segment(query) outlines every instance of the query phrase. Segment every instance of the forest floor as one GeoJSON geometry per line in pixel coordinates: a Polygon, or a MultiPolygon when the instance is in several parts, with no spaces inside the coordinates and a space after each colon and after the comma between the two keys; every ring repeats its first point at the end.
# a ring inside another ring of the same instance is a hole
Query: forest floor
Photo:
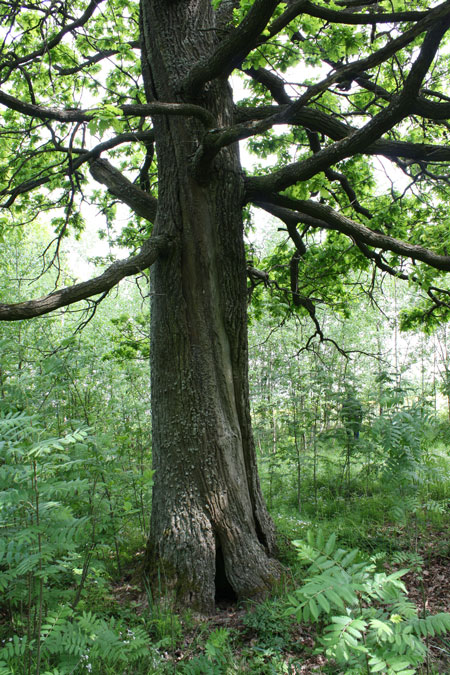
{"type": "Polygon", "coordinates": [[[444,530],[434,531],[430,529],[425,537],[417,539],[417,552],[424,561],[423,569],[409,572],[403,579],[407,587],[409,598],[420,608],[429,613],[450,612],[450,557],[448,550],[450,539],[450,530],[444,530]]]}
{"type": "MultiPolygon", "coordinates": [[[[166,667],[163,672],[185,672],[184,666],[194,657],[207,654],[206,638],[215,631],[225,631],[232,636],[232,654],[234,663],[241,663],[243,668],[229,672],[273,673],[284,672],[290,675],[302,675],[333,672],[337,675],[345,675],[345,671],[335,670],[323,655],[314,653],[316,635],[312,624],[290,622],[289,639],[274,641],[274,648],[270,647],[267,633],[272,629],[276,638],[276,628],[270,627],[270,616],[265,623],[249,622],[248,617],[256,605],[243,606],[224,602],[218,603],[214,613],[207,617],[191,616],[186,624],[181,618],[181,631],[174,643],[162,651],[166,667]],[[261,670],[248,670],[245,664],[249,662],[249,654],[260,654],[261,670]],[[270,670],[270,664],[275,653],[278,657],[278,662],[284,670],[270,670]]],[[[383,527],[383,534],[395,538],[410,557],[410,562],[392,564],[387,561],[384,565],[387,572],[407,568],[412,569],[402,579],[406,586],[409,598],[417,606],[419,615],[436,614],[442,612],[450,612],[450,527],[434,529],[430,527],[417,529],[395,525],[383,527]]],[[[447,638],[434,637],[426,640],[429,651],[429,660],[420,673],[450,675],[450,642],[447,638]]],[[[115,600],[122,605],[133,604],[138,614],[149,610],[147,596],[134,587],[123,583],[114,587],[115,600]]],[[[266,604],[266,612],[270,615],[270,607],[266,604]]]]}
{"type": "MultiPolygon", "coordinates": [[[[413,601],[423,614],[436,614],[442,612],[450,612],[450,556],[449,551],[450,529],[433,531],[430,527],[425,535],[417,538],[417,552],[424,561],[423,567],[412,571],[403,577],[408,593],[409,599],[413,601]]],[[[450,675],[449,639],[436,637],[427,639],[430,657],[430,663],[436,672],[446,675],[450,675]]]]}

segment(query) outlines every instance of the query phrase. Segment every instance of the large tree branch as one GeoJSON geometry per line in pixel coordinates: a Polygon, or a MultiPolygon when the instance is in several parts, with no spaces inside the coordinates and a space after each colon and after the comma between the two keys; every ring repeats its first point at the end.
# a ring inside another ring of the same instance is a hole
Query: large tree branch
{"type": "MultiPolygon", "coordinates": [[[[298,223],[309,227],[321,229],[330,229],[328,222],[319,218],[319,217],[293,210],[284,206],[280,206],[271,202],[255,202],[255,205],[260,207],[283,222],[286,226],[290,237],[297,249],[303,255],[307,251],[301,235],[297,228],[298,223]]],[[[411,276],[393,268],[386,263],[381,254],[371,249],[353,234],[352,238],[358,247],[366,258],[372,260],[379,269],[391,275],[404,280],[408,280],[411,276]]]]}
{"type": "Polygon", "coordinates": [[[416,21],[420,23],[420,29],[414,27],[376,53],[381,56],[382,60],[376,59],[374,55],[365,60],[369,65],[360,64],[362,70],[377,65],[411,41],[418,35],[429,27],[428,16],[433,13],[433,20],[439,16],[435,9],[428,12],[394,12],[383,14],[349,14],[316,6],[307,0],[299,0],[290,4],[283,14],[273,21],[267,28],[268,36],[262,39],[261,34],[270,19],[277,4],[271,0],[257,0],[241,24],[226,37],[214,53],[207,59],[194,67],[182,84],[181,88],[186,93],[195,92],[206,82],[220,76],[228,76],[234,68],[238,66],[255,47],[278,34],[282,30],[294,19],[303,12],[330,21],[360,25],[373,25],[379,23],[391,23],[395,21],[416,21]]]}
{"type": "MultiPolygon", "coordinates": [[[[422,89],[421,95],[418,95],[411,108],[410,115],[417,115],[430,120],[439,121],[448,119],[450,116],[450,104],[446,95],[435,91],[422,89]],[[447,100],[445,103],[428,100],[423,94],[439,97],[447,100]]],[[[354,77],[355,82],[363,88],[373,93],[378,98],[390,102],[394,95],[374,81],[360,74],[354,77]]]]}
{"type": "MultiPolygon", "coordinates": [[[[283,121],[288,124],[292,116],[299,109],[328,89],[333,84],[354,78],[356,73],[360,73],[375,67],[386,61],[400,50],[408,45],[423,32],[428,31],[428,36],[436,31],[440,34],[439,41],[435,46],[434,53],[440,40],[448,27],[447,23],[450,10],[450,0],[447,0],[429,12],[425,18],[380,49],[364,59],[341,66],[333,73],[311,87],[285,110],[283,121]]],[[[412,72],[417,64],[416,72],[422,61],[419,56],[412,68],[412,72]]],[[[421,54],[424,63],[426,61],[424,51],[422,47],[421,54]]],[[[426,37],[422,46],[428,47],[428,41],[426,37]]]]}
{"type": "Polygon", "coordinates": [[[24,302],[9,304],[0,304],[0,320],[7,321],[13,321],[32,318],[46,314],[57,309],[108,291],[124,278],[138,273],[153,264],[159,255],[167,251],[169,244],[169,238],[162,236],[151,237],[143,246],[140,252],[136,255],[116,262],[109,267],[99,276],[85,282],[61,289],[41,298],[24,302]]]}
{"type": "MultiPolygon", "coordinates": [[[[391,100],[390,104],[364,126],[333,145],[328,147],[302,162],[293,163],[269,176],[249,179],[248,188],[252,189],[252,181],[257,190],[279,191],[300,180],[307,180],[317,173],[327,169],[333,164],[359,151],[364,147],[372,143],[408,115],[412,106],[416,99],[422,82],[433,60],[442,38],[450,24],[450,0],[446,1],[446,16],[435,25],[427,32],[418,55],[405,82],[402,92],[391,100]]],[[[236,142],[263,132],[275,125],[290,123],[310,98],[311,91],[322,87],[323,82],[312,87],[294,103],[283,107],[271,117],[248,124],[241,124],[224,130],[214,129],[205,134],[201,144],[195,154],[194,161],[195,172],[198,178],[206,175],[211,161],[221,148],[236,142]]],[[[340,70],[347,71],[347,66],[340,70]]],[[[334,76],[326,80],[333,80],[334,76]]]]}
{"type": "MultiPolygon", "coordinates": [[[[247,182],[247,193],[252,201],[251,195],[255,193],[260,194],[283,190],[299,181],[308,179],[339,161],[363,150],[408,115],[424,78],[433,60],[442,38],[450,24],[450,2],[447,2],[447,16],[428,31],[422,44],[421,49],[407,77],[401,94],[393,98],[392,102],[360,129],[343,139],[325,148],[314,155],[300,162],[293,163],[271,174],[264,176],[249,178],[247,182]]],[[[262,124],[268,124],[266,119],[262,124]]]]}
{"type": "Polygon", "coordinates": [[[292,21],[298,16],[303,13],[303,10],[308,4],[307,0],[297,0],[288,4],[287,9],[269,25],[267,29],[268,35],[265,39],[261,38],[260,43],[272,38],[280,32],[292,21]]]}
{"type": "Polygon", "coordinates": [[[331,10],[322,6],[318,6],[307,0],[298,0],[289,3],[287,9],[268,26],[268,37],[259,41],[262,42],[272,38],[282,31],[288,24],[301,14],[305,14],[319,18],[331,23],[336,23],[356,25],[373,25],[391,23],[402,21],[419,21],[427,16],[427,12],[414,11],[361,14],[342,11],[331,10]]]}
{"type": "Polygon", "coordinates": [[[213,54],[193,67],[188,75],[180,84],[180,89],[187,95],[194,96],[205,83],[220,76],[227,77],[237,65],[242,62],[251,50],[257,45],[259,36],[265,28],[280,0],[255,0],[251,8],[239,26],[232,30],[221,43],[213,54]]]}
{"type": "Polygon", "coordinates": [[[110,193],[126,204],[136,213],[150,222],[154,222],[157,210],[157,200],[129,180],[118,170],[106,160],[100,159],[95,159],[90,161],[90,171],[95,180],[105,185],[110,193]]]}
{"type": "Polygon", "coordinates": [[[282,15],[278,17],[268,26],[267,31],[268,35],[263,37],[260,36],[253,48],[267,41],[274,37],[279,33],[292,21],[301,14],[306,14],[323,19],[328,22],[358,25],[373,25],[390,23],[402,21],[418,21],[427,17],[428,12],[413,11],[399,12],[390,12],[374,14],[360,14],[336,11],[315,5],[307,0],[296,0],[296,2],[291,2],[282,15]]]}
{"type": "MultiPolygon", "coordinates": [[[[85,163],[97,158],[104,152],[125,143],[136,142],[142,142],[146,143],[154,141],[154,134],[153,129],[139,132],[129,132],[121,134],[96,145],[90,151],[80,148],[72,147],[57,146],[56,150],[67,154],[69,162],[62,170],[58,172],[60,176],[72,174],[85,163]]],[[[0,204],[1,209],[10,207],[18,196],[29,192],[48,183],[55,178],[55,173],[50,173],[38,178],[30,179],[17,185],[11,189],[7,188],[0,191],[0,196],[8,195],[8,199],[4,204],[0,204]]]]}
{"type": "MultiPolygon", "coordinates": [[[[257,0],[241,24],[227,36],[211,56],[195,66],[181,84],[180,89],[188,95],[195,93],[207,82],[219,76],[228,76],[259,43],[266,41],[260,37],[278,3],[271,0],[257,0]]],[[[447,14],[450,7],[450,0],[446,1],[428,12],[406,13],[415,15],[396,20],[416,20],[417,24],[370,56],[357,62],[343,66],[337,71],[312,87],[293,105],[299,107],[327,89],[342,78],[350,75],[356,70],[360,72],[380,65],[398,51],[408,45],[419,35],[447,14]]],[[[298,0],[289,7],[282,16],[275,20],[268,28],[269,38],[276,34],[303,10],[303,6],[309,7],[310,11],[315,11],[315,6],[305,0],[298,0]]]]}
{"type": "MultiPolygon", "coordinates": [[[[336,229],[325,220],[321,220],[320,217],[314,216],[277,205],[273,203],[261,202],[263,203],[256,204],[285,223],[290,236],[297,248],[297,252],[293,257],[291,261],[291,271],[292,269],[292,260],[295,266],[295,258],[298,257],[299,251],[303,255],[305,251],[303,241],[297,227],[299,223],[308,225],[310,227],[324,229],[336,229]]],[[[383,272],[400,279],[413,281],[420,284],[420,281],[415,274],[408,274],[398,269],[394,268],[387,263],[382,254],[371,248],[359,238],[354,228],[351,236],[356,245],[367,259],[372,260],[376,267],[383,272]]],[[[443,306],[450,307],[450,304],[446,301],[443,302],[436,297],[435,293],[440,293],[444,294],[448,297],[450,293],[447,289],[430,286],[426,291],[434,305],[423,314],[427,315],[439,308],[443,306]]],[[[267,273],[265,283],[270,283],[267,273]]],[[[294,206],[291,199],[291,207],[294,206]]],[[[260,271],[260,275],[265,274],[260,271]]]]}
{"type": "Polygon", "coordinates": [[[273,98],[280,106],[292,103],[290,96],[285,92],[285,83],[279,76],[264,68],[255,68],[251,68],[241,70],[246,74],[256,81],[266,87],[271,94],[273,98]]]}
{"type": "Polygon", "coordinates": [[[356,25],[373,25],[398,22],[403,21],[418,21],[426,17],[429,12],[421,11],[385,12],[379,13],[357,13],[333,10],[307,1],[302,8],[303,13],[322,19],[330,23],[338,23],[356,25]]]}
{"type": "MultiPolygon", "coordinates": [[[[290,237],[297,249],[303,255],[307,251],[297,227],[300,223],[309,227],[323,229],[330,229],[327,222],[317,217],[281,206],[271,203],[263,202],[254,204],[259,206],[286,224],[287,229],[290,237]]],[[[383,258],[381,254],[371,249],[354,235],[351,237],[366,258],[372,260],[379,269],[393,276],[406,280],[410,279],[409,275],[395,269],[388,265],[383,258]]]]}
{"type": "MultiPolygon", "coordinates": [[[[366,154],[377,154],[394,159],[398,157],[429,162],[441,162],[450,161],[450,147],[443,145],[424,144],[410,142],[379,139],[367,146],[362,152],[366,154]]],[[[322,133],[333,140],[340,140],[356,132],[356,128],[339,120],[335,116],[329,115],[320,110],[306,107],[297,111],[290,124],[303,126],[313,131],[322,133]]],[[[279,110],[279,106],[262,106],[257,108],[247,107],[237,107],[235,113],[235,119],[238,124],[244,123],[250,128],[249,122],[253,120],[262,120],[276,115],[279,110]]]]}
{"type": "MultiPolygon", "coordinates": [[[[280,213],[277,207],[282,207],[291,211],[291,220],[298,216],[299,222],[305,222],[303,215],[314,219],[316,223],[309,221],[312,226],[338,231],[365,245],[393,252],[404,257],[423,262],[441,271],[450,271],[450,256],[438,254],[428,249],[402,241],[388,235],[376,232],[357,222],[350,219],[335,211],[331,207],[309,200],[298,200],[275,194],[270,194],[265,197],[256,198],[253,203],[279,218],[280,213]]],[[[283,220],[288,216],[284,214],[283,220]]]]}
{"type": "MultiPolygon", "coordinates": [[[[44,120],[52,120],[69,123],[89,122],[101,113],[101,109],[93,110],[62,109],[50,108],[25,102],[5,92],[0,90],[0,103],[6,107],[27,116],[44,120]]],[[[207,129],[216,125],[216,121],[213,115],[203,107],[192,104],[167,103],[163,102],[153,102],[145,104],[125,104],[116,106],[124,116],[143,117],[158,115],[183,116],[198,118],[207,129]]]]}

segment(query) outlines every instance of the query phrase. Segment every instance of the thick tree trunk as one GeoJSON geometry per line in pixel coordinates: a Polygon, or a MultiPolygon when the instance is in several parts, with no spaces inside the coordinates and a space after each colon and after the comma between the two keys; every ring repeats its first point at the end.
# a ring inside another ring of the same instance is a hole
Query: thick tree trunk
{"type": "MultiPolygon", "coordinates": [[[[148,560],[148,574],[167,590],[173,590],[177,601],[204,611],[212,610],[216,596],[224,593],[232,597],[253,597],[263,594],[280,574],[279,564],[271,557],[275,550],[274,528],[260,492],[250,420],[247,374],[246,280],[242,217],[242,179],[237,146],[221,151],[203,182],[193,177],[189,162],[204,131],[200,123],[190,118],[154,118],[159,174],[157,233],[169,234],[174,242],[169,255],[151,267],[151,339],[153,446],[155,476],[148,560]]],[[[214,44],[212,9],[209,1],[143,0],[142,15],[144,72],[148,99],[183,102],[174,85],[214,44]]],[[[211,84],[195,101],[208,108],[223,126],[231,121],[232,99],[228,84],[224,81],[211,84]]]]}

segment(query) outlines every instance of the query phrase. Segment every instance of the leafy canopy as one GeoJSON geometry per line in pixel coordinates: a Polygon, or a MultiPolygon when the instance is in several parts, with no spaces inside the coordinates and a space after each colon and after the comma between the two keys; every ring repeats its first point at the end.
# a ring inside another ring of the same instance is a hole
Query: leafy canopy
{"type": "Polygon", "coordinates": [[[445,273],[450,270],[447,167],[450,103],[445,93],[450,72],[447,54],[450,0],[431,6],[426,0],[337,1],[203,0],[196,6],[203,28],[188,38],[199,45],[205,30],[214,35],[208,57],[196,63],[173,88],[173,101],[150,100],[143,87],[141,53],[148,55],[148,37],[141,35],[138,4],[124,0],[67,1],[56,5],[31,1],[20,6],[12,1],[1,3],[0,99],[2,122],[0,133],[0,235],[50,222],[55,234],[49,261],[57,263],[61,243],[68,234],[78,236],[85,226],[85,214],[102,213],[114,240],[142,254],[121,262],[86,286],[80,284],[45,299],[11,307],[0,305],[0,319],[13,320],[38,315],[92,296],[104,294],[122,278],[151,264],[169,242],[150,236],[158,211],[158,170],[152,115],[195,117],[204,128],[189,171],[203,181],[224,148],[243,139],[260,161],[245,176],[245,208],[261,209],[277,219],[285,240],[266,260],[254,255],[248,271],[250,296],[258,286],[280,291],[288,308],[311,317],[314,337],[324,338],[320,307],[332,307],[345,315],[352,285],[366,283],[368,293],[386,274],[402,278],[418,289],[417,302],[403,316],[404,328],[426,322],[431,328],[449,317],[449,291],[445,273]],[[201,95],[210,82],[233,74],[242,79],[246,97],[237,102],[233,121],[223,128],[201,95]],[[128,206],[130,216],[122,229],[114,229],[117,202],[128,206]]]}

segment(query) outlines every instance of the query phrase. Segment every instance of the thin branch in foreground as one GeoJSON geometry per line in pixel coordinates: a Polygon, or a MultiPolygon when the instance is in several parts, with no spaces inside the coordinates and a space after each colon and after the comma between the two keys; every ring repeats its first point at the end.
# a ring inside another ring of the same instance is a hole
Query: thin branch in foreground
{"type": "Polygon", "coordinates": [[[143,246],[140,252],[136,255],[123,260],[117,261],[110,266],[99,276],[84,282],[61,289],[41,298],[12,304],[0,304],[0,321],[13,321],[40,316],[61,307],[107,292],[124,278],[140,272],[155,262],[159,255],[163,254],[167,251],[170,244],[169,238],[164,235],[158,235],[150,238],[143,246]]]}

